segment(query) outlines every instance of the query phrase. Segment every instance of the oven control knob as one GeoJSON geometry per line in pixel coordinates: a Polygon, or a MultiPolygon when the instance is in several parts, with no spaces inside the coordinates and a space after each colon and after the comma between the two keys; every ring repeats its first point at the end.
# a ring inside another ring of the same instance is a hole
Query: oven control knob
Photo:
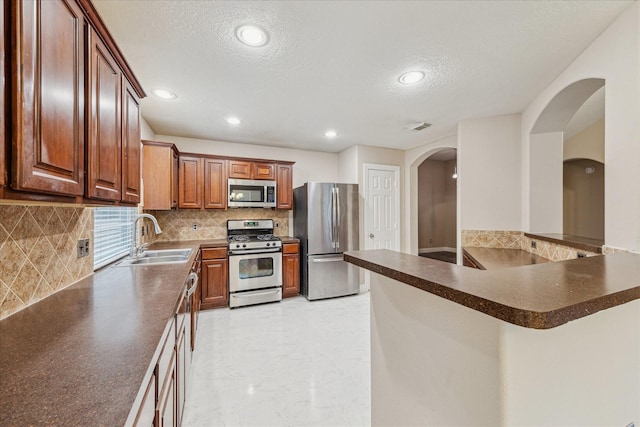
{"type": "Polygon", "coordinates": [[[270,245],[270,243],[266,243],[266,246],[269,247],[270,245]]]}
{"type": "Polygon", "coordinates": [[[243,244],[242,247],[245,248],[246,248],[246,244],[243,244]]]}

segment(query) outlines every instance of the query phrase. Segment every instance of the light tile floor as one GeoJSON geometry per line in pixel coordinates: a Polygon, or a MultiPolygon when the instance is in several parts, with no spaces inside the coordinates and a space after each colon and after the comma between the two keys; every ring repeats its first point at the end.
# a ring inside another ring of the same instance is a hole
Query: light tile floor
{"type": "Polygon", "coordinates": [[[369,292],[354,296],[310,302],[301,296],[277,303],[234,309],[220,309],[201,312],[189,388],[187,392],[183,427],[210,426],[370,426],[370,359],[369,292]]]}

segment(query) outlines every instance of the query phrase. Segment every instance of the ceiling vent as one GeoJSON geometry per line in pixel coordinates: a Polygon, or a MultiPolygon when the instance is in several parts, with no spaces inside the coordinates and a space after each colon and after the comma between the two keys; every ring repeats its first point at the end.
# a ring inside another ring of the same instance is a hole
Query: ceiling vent
{"type": "Polygon", "coordinates": [[[416,131],[420,131],[425,129],[431,126],[431,123],[422,122],[411,128],[412,130],[416,131]]]}

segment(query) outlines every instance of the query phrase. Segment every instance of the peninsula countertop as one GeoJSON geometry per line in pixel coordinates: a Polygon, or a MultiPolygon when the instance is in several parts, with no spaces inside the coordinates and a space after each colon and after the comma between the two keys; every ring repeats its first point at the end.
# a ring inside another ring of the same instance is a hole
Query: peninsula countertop
{"type": "Polygon", "coordinates": [[[491,316],[519,326],[536,329],[549,329],[597,312],[640,298],[640,254],[621,253],[487,271],[475,269],[388,250],[348,251],[344,256],[345,261],[491,316]]]}

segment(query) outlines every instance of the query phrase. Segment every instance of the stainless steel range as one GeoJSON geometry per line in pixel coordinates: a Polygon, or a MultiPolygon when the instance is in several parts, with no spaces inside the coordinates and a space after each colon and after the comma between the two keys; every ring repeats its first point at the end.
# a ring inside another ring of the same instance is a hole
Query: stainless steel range
{"type": "Polygon", "coordinates": [[[282,241],[273,235],[273,220],[227,220],[227,236],[229,244],[229,277],[230,307],[232,308],[262,303],[280,301],[282,297],[282,241]]]}

